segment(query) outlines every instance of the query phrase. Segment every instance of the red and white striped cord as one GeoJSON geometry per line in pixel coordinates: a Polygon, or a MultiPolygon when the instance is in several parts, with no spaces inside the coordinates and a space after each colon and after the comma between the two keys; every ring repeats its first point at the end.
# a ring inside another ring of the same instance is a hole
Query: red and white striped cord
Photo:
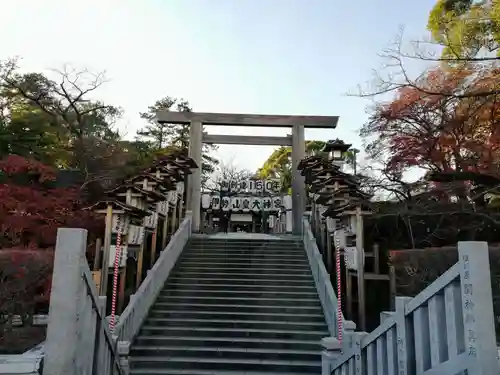
{"type": "Polygon", "coordinates": [[[114,269],[113,279],[112,298],[111,309],[110,326],[110,330],[112,334],[115,327],[115,320],[116,306],[117,294],[118,280],[119,268],[121,257],[121,224],[119,220],[117,223],[117,234],[115,250],[114,269]]]}
{"type": "Polygon", "coordinates": [[[337,236],[335,239],[336,272],[337,280],[337,304],[338,302],[337,311],[338,338],[340,345],[342,342],[343,330],[342,307],[342,301],[341,278],[341,268],[340,245],[340,241],[337,236]]]}

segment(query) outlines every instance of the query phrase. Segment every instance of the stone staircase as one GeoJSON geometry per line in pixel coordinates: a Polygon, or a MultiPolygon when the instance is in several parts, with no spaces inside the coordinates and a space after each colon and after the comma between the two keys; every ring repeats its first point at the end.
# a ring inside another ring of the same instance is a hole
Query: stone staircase
{"type": "Polygon", "coordinates": [[[196,375],[219,374],[223,375],[238,374],[256,375],[275,374],[321,374],[321,339],[329,334],[306,254],[301,241],[292,239],[235,239],[221,237],[193,236],[181,256],[133,343],[130,352],[130,373],[137,375],[160,375],[173,374],[196,375]]]}

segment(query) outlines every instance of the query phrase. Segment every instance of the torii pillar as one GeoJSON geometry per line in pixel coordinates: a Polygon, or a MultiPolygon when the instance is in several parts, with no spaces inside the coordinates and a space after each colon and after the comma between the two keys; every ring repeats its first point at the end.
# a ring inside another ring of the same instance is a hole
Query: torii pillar
{"type": "Polygon", "coordinates": [[[306,188],[304,178],[298,169],[298,165],[303,158],[305,158],[305,133],[303,125],[294,125],[292,128],[292,201],[293,223],[292,232],[297,235],[302,233],[302,220],[306,204],[306,188]]]}
{"type": "Polygon", "coordinates": [[[201,192],[202,160],[202,149],[203,125],[201,121],[192,121],[190,124],[189,157],[193,159],[198,166],[188,178],[187,204],[188,204],[192,212],[192,232],[199,232],[201,220],[201,192]]]}

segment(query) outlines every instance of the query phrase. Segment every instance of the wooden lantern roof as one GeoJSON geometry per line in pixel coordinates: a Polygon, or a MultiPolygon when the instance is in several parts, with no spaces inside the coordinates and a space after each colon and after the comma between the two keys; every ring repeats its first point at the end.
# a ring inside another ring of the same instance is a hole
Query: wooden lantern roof
{"type": "Polygon", "coordinates": [[[186,167],[180,163],[176,162],[174,157],[166,157],[158,159],[154,164],[156,165],[160,165],[168,167],[169,170],[176,169],[181,170],[186,169],[186,167]]]}
{"type": "Polygon", "coordinates": [[[372,205],[368,202],[359,200],[355,200],[341,205],[330,205],[327,209],[322,215],[325,217],[338,218],[344,216],[350,216],[356,214],[356,208],[360,207],[363,214],[371,213],[372,209],[372,205]]]}
{"type": "Polygon", "coordinates": [[[325,160],[324,157],[323,157],[319,155],[312,155],[301,160],[298,165],[297,168],[297,169],[302,171],[303,170],[308,168],[309,166],[322,160],[325,160]]]}
{"type": "Polygon", "coordinates": [[[332,162],[328,160],[324,159],[323,160],[317,161],[303,169],[300,174],[304,176],[312,175],[319,172],[323,170],[335,169],[339,169],[339,167],[332,164],[332,162]]]}
{"type": "Polygon", "coordinates": [[[338,139],[333,140],[329,140],[325,145],[321,151],[326,152],[335,151],[333,150],[338,150],[342,152],[345,152],[353,145],[344,143],[344,141],[337,138],[338,139]]]}
{"type": "Polygon", "coordinates": [[[194,169],[198,168],[198,166],[194,160],[192,158],[180,155],[175,158],[175,162],[186,167],[190,169],[194,169]]]}
{"type": "MultiPolygon", "coordinates": [[[[179,173],[177,169],[170,169],[165,165],[155,164],[143,170],[143,173],[154,175],[159,171],[161,176],[160,179],[170,181],[170,185],[169,190],[173,190],[174,182],[184,181],[184,176],[179,173]]],[[[192,171],[187,170],[185,170],[190,173],[192,171]]]]}
{"type": "Polygon", "coordinates": [[[142,210],[138,208],[124,203],[114,199],[109,199],[100,201],[89,207],[85,208],[85,210],[91,210],[98,213],[106,213],[109,205],[111,205],[113,213],[120,214],[125,214],[131,217],[138,218],[143,218],[151,214],[146,210],[142,210]]]}
{"type": "Polygon", "coordinates": [[[165,173],[169,177],[176,182],[184,181],[186,175],[193,173],[189,169],[181,165],[174,161],[168,159],[164,159],[156,162],[150,167],[146,171],[156,170],[160,169],[161,173],[165,173]]]}
{"type": "Polygon", "coordinates": [[[150,182],[157,185],[160,188],[164,187],[164,190],[173,190],[174,188],[174,183],[173,183],[171,178],[170,177],[160,178],[146,172],[144,172],[130,178],[125,181],[128,183],[136,183],[143,182],[144,178],[148,180],[148,184],[150,182]]]}
{"type": "Polygon", "coordinates": [[[335,200],[337,201],[347,199],[344,197],[337,197],[334,195],[330,193],[318,193],[318,195],[315,199],[315,203],[318,204],[323,205],[327,205],[329,201],[335,200]]]}
{"type": "Polygon", "coordinates": [[[347,196],[359,198],[363,200],[370,200],[372,197],[372,195],[363,191],[359,189],[359,186],[355,186],[349,185],[351,186],[344,186],[334,192],[335,196],[339,195],[339,196],[347,194],[349,195],[347,196]]]}
{"type": "Polygon", "coordinates": [[[144,199],[150,202],[156,202],[166,200],[165,196],[161,194],[151,190],[146,190],[141,188],[137,185],[132,183],[127,183],[129,184],[124,184],[120,185],[109,191],[105,193],[111,197],[116,197],[125,195],[129,189],[134,193],[142,195],[144,199]]]}
{"type": "Polygon", "coordinates": [[[355,187],[359,185],[356,181],[354,181],[351,179],[345,179],[341,177],[337,176],[332,176],[330,177],[316,180],[311,182],[311,188],[310,186],[311,191],[319,191],[325,187],[330,185],[334,185],[337,181],[341,187],[343,185],[351,186],[355,187]]]}
{"type": "Polygon", "coordinates": [[[312,177],[314,178],[318,178],[325,177],[323,178],[330,177],[336,177],[340,179],[353,179],[352,175],[350,175],[339,170],[341,169],[337,168],[334,168],[332,165],[331,167],[320,170],[312,173],[312,177]]]}

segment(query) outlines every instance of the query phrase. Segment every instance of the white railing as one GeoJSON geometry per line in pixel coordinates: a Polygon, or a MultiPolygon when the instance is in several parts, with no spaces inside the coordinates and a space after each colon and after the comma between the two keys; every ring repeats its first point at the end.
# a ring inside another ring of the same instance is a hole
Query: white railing
{"type": "Polygon", "coordinates": [[[87,230],[63,228],[58,230],[49,312],[49,320],[45,345],[44,366],[43,373],[49,375],[83,374],[102,375],[126,375],[128,371],[128,352],[129,344],[138,332],[149,310],[162,288],[168,276],[191,234],[191,213],[187,212],[185,219],[164,250],[120,317],[114,332],[110,332],[107,318],[105,317],[106,297],[99,296],[85,257],[87,230]]]}
{"type": "Polygon", "coordinates": [[[488,244],[483,242],[458,242],[459,261],[444,274],[414,298],[397,297],[395,312],[382,313],[383,321],[371,334],[351,332],[347,334],[343,354],[323,364],[323,374],[343,375],[358,374],[383,375],[455,375],[459,374],[480,375],[498,375],[500,369],[498,365],[488,252],[488,244]]]}
{"type": "Polygon", "coordinates": [[[110,333],[107,320],[105,316],[106,298],[99,296],[85,256],[87,237],[87,231],[83,229],[59,228],[58,233],[55,254],[47,332],[47,336],[44,347],[45,352],[43,373],[48,375],[61,374],[126,375],[121,365],[116,345],[116,338],[110,333]]]}
{"type": "MultiPolygon", "coordinates": [[[[311,229],[307,213],[303,219],[303,241],[315,283],[316,288],[319,296],[329,331],[332,337],[338,337],[338,319],[337,314],[338,300],[330,280],[330,276],[325,267],[322,256],[317,246],[316,241],[311,229]]],[[[346,329],[346,324],[352,329],[353,323],[349,321],[346,321],[342,315],[343,328],[346,329]]]]}
{"type": "Polygon", "coordinates": [[[162,252],[151,270],[148,271],[147,276],[135,294],[131,298],[129,303],[122,314],[120,316],[114,332],[120,342],[131,343],[134,338],[137,334],[152,305],[163,287],[165,282],[191,235],[191,224],[192,216],[190,211],[188,211],[183,221],[173,236],[172,236],[168,245],[162,252]]]}

